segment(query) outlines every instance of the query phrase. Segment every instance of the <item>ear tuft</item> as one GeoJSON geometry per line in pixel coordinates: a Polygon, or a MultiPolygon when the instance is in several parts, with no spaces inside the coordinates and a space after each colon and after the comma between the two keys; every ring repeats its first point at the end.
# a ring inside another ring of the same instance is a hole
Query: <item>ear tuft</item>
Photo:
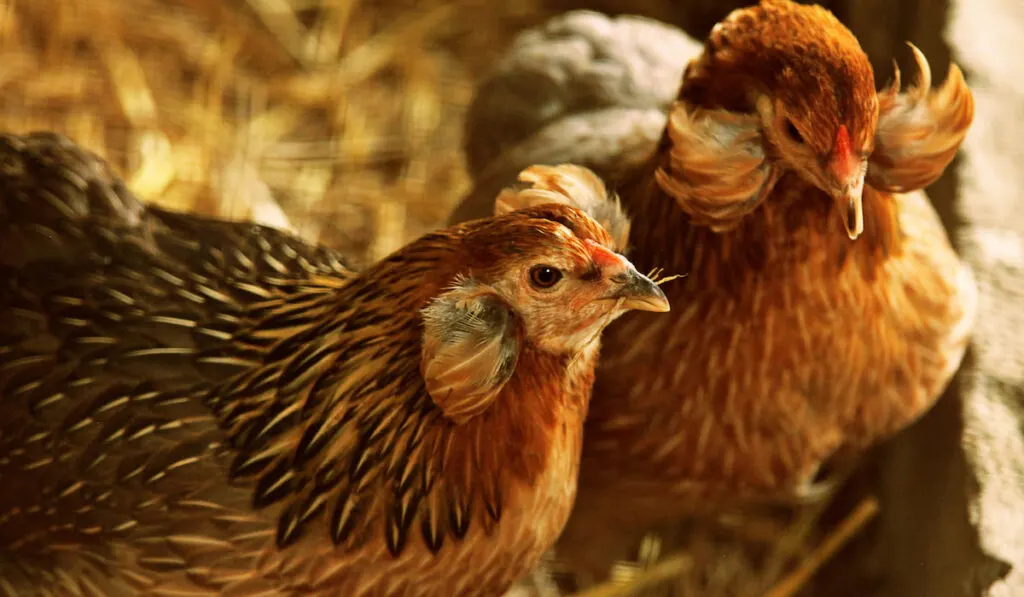
{"type": "Polygon", "coordinates": [[[681,102],[677,102],[670,113],[667,131],[671,144],[667,160],[655,173],[659,186],[678,203],[694,222],[720,232],[734,228],[742,218],[756,209],[774,186],[778,172],[766,159],[762,139],[760,122],[756,115],[735,113],[723,110],[690,109],[681,102]]]}
{"type": "Polygon", "coordinates": [[[519,322],[511,308],[491,290],[464,278],[422,310],[424,329],[421,368],[427,391],[448,419],[458,424],[464,423],[487,409],[513,374],[518,358],[520,346],[519,322]]]}
{"type": "Polygon", "coordinates": [[[879,95],[879,116],[874,150],[869,159],[866,183],[883,192],[907,192],[924,188],[938,179],[954,157],[968,131],[974,117],[974,99],[961,71],[956,65],[951,65],[946,81],[937,89],[931,90],[931,70],[923,53],[910,43],[920,74],[917,85],[900,94],[898,68],[892,85],[879,95]]]}

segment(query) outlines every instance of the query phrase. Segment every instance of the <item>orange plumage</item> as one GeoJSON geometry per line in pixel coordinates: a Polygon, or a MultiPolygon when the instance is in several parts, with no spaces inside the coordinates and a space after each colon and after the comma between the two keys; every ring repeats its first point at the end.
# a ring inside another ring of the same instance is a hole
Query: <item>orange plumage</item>
{"type": "MultiPolygon", "coordinates": [[[[647,163],[622,176],[617,189],[632,220],[630,257],[641,268],[659,266],[688,277],[664,287],[677,310],[665,319],[632,313],[608,329],[586,430],[578,502],[557,551],[590,575],[601,576],[625,544],[619,532],[639,533],[657,523],[700,508],[805,494],[821,464],[839,453],[856,453],[913,423],[936,401],[964,356],[978,297],[971,270],[956,256],[935,213],[920,189],[934,181],[950,162],[973,120],[973,99],[958,68],[952,66],[946,83],[933,91],[925,58],[914,48],[922,74],[918,85],[902,93],[898,84],[876,93],[871,66],[852,34],[827,10],[783,0],[763,0],[759,5],[735,11],[713,29],[701,53],[686,66],[678,101],[670,108],[661,142],[648,146],[647,163]]],[[[606,164],[608,156],[573,155],[571,140],[563,139],[557,161],[606,164]]],[[[493,185],[498,165],[480,183],[493,185]]],[[[546,145],[539,137],[516,147],[546,145]]]]}
{"type": "Polygon", "coordinates": [[[261,226],[204,219],[140,204],[102,162],[59,136],[0,136],[0,486],[0,595],[43,594],[76,596],[289,595],[402,596],[493,596],[533,567],[559,534],[573,502],[582,430],[602,328],[628,309],[668,310],[663,293],[616,253],[609,234],[583,212],[565,205],[537,205],[426,235],[358,274],[348,270],[338,255],[261,226]]]}

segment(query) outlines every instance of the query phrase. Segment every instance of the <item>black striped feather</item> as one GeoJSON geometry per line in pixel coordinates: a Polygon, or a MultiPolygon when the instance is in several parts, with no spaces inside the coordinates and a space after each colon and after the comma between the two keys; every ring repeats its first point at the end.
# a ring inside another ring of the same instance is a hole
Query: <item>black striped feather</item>
{"type": "MultiPolygon", "coordinates": [[[[53,550],[54,544],[73,547],[85,570],[106,571],[94,576],[82,571],[71,595],[116,594],[127,585],[144,592],[156,576],[179,578],[186,585],[240,595],[243,587],[264,587],[251,571],[314,540],[347,554],[381,542],[396,557],[415,544],[434,553],[466,537],[478,520],[499,521],[503,506],[497,446],[452,450],[452,429],[426,393],[419,370],[420,338],[419,311],[427,301],[422,278],[450,255],[425,243],[409,247],[357,277],[337,254],[265,227],[205,219],[142,206],[101,162],[58,136],[0,136],[0,482],[0,552],[32,555],[12,568],[0,554],[0,579],[16,568],[42,586],[62,586],[48,570],[71,555],[53,550]],[[129,543],[139,554],[129,566],[110,548],[114,540],[129,543]]],[[[440,235],[427,240],[441,246],[449,239],[440,235]]]]}

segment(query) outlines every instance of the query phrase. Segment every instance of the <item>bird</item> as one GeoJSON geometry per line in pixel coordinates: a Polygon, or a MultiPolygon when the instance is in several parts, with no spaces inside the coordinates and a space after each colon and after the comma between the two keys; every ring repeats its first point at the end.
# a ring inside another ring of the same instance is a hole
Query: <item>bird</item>
{"type": "MultiPolygon", "coordinates": [[[[977,311],[978,293],[972,269],[959,258],[923,189],[936,180],[951,162],[972,124],[975,101],[960,69],[952,64],[944,83],[932,89],[930,67],[922,51],[910,45],[920,75],[904,90],[898,68],[890,85],[876,90],[872,67],[854,35],[826,8],[784,0],[763,0],[728,14],[687,59],[672,100],[662,104],[664,90],[650,90],[639,108],[630,85],[616,85],[579,111],[556,100],[586,94],[601,71],[617,72],[615,65],[567,68],[557,53],[573,39],[595,40],[593,30],[625,26],[622,21],[588,12],[568,13],[522,36],[510,50],[530,57],[529,76],[519,76],[522,58],[506,57],[478,90],[465,131],[466,148],[488,147],[494,156],[473,170],[473,187],[448,220],[456,223],[492,208],[479,197],[514,177],[518,164],[577,163],[612,183],[632,224],[626,254],[641,270],[654,264],[687,277],[665,289],[671,302],[682,307],[657,320],[640,313],[625,316],[606,330],[585,434],[577,502],[554,552],[584,585],[606,578],[611,561],[632,559],[628,551],[648,529],[697,513],[716,512],[742,504],[797,503],[820,498],[827,486],[814,481],[828,464],[847,462],[917,421],[940,397],[964,357],[977,311]],[[514,138],[487,127],[488,115],[523,123],[514,138]],[[541,111],[545,118],[527,119],[528,105],[541,111]]],[[[616,41],[643,55],[659,43],[682,47],[682,31],[616,41]]],[[[622,50],[591,53],[606,58],[622,50]]],[[[642,86],[642,74],[629,81],[642,86]]]]}
{"type": "MultiPolygon", "coordinates": [[[[428,233],[359,272],[345,265],[345,256],[268,227],[175,212],[139,202],[105,161],[58,133],[0,134],[0,486],[0,595],[107,596],[216,596],[487,597],[497,595],[536,564],[558,535],[573,505],[582,431],[603,327],[630,309],[669,311],[665,293],[618,252],[608,231],[568,201],[529,202],[530,183],[503,194],[503,214],[428,233]]],[[[573,190],[609,194],[593,175],[573,190]]]]}

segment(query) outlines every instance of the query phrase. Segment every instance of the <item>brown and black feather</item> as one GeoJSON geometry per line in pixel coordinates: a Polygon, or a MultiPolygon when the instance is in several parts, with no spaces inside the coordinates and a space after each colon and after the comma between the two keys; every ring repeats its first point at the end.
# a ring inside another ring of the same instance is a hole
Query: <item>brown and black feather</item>
{"type": "Polygon", "coordinates": [[[582,420],[593,369],[571,376],[564,358],[524,347],[516,369],[500,399],[487,412],[460,426],[447,420],[425,390],[420,370],[421,309],[468,268],[485,273],[500,253],[527,253],[545,238],[524,223],[531,215],[573,226],[572,211],[556,206],[501,220],[524,225],[511,242],[486,220],[429,235],[357,275],[340,255],[261,226],[199,218],[141,205],[102,161],[56,135],[0,136],[0,485],[0,595],[69,595],[492,595],[507,585],[547,549],[543,515],[553,512],[559,529],[571,505],[582,420]],[[467,247],[470,232],[484,244],[467,247]]]}

